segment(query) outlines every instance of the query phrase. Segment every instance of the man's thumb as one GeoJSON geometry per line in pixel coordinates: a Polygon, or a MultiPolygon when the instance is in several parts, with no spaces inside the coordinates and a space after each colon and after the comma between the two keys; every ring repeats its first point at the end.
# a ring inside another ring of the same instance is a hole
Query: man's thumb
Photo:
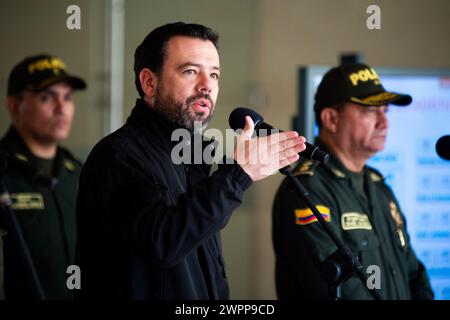
{"type": "Polygon", "coordinates": [[[246,116],[245,119],[245,126],[242,132],[242,134],[245,139],[249,139],[252,137],[254,130],[254,123],[251,117],[250,116],[246,116]]]}

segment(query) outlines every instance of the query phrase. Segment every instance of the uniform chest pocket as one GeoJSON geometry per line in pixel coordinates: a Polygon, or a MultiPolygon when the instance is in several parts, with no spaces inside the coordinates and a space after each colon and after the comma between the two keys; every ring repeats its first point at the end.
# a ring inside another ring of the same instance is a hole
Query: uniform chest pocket
{"type": "Polygon", "coordinates": [[[373,230],[372,224],[367,214],[363,213],[355,212],[347,212],[342,214],[341,219],[341,226],[346,242],[353,251],[357,252],[366,251],[377,250],[380,245],[379,240],[377,234],[373,230]]]}
{"type": "Polygon", "coordinates": [[[379,238],[376,233],[372,230],[350,230],[345,232],[344,238],[346,243],[351,250],[358,258],[361,264],[365,266],[375,264],[379,260],[380,248],[381,243],[379,238]]]}
{"type": "Polygon", "coordinates": [[[350,230],[344,232],[345,241],[351,250],[355,252],[369,251],[378,250],[380,246],[380,242],[378,237],[373,230],[350,230]]]}

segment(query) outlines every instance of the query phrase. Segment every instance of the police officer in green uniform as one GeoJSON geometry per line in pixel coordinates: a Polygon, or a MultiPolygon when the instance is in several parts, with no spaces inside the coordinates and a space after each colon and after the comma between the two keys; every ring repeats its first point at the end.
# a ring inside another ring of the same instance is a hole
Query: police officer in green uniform
{"type": "MultiPolygon", "coordinates": [[[[57,145],[69,135],[75,108],[73,97],[73,89],[83,89],[87,86],[82,79],[67,74],[65,63],[55,56],[43,54],[28,57],[14,67],[9,77],[7,92],[7,108],[11,117],[11,126],[0,141],[0,151],[6,162],[6,171],[3,178],[12,200],[12,206],[18,221],[47,299],[72,299],[72,292],[66,287],[67,267],[73,264],[76,238],[75,221],[75,210],[77,187],[81,165],[70,152],[57,145]]],[[[14,232],[1,211],[0,227],[7,232],[3,237],[4,273],[4,292],[6,300],[19,300],[36,298],[33,283],[21,258],[19,248],[12,234],[14,232]]]]}
{"type": "MultiPolygon", "coordinates": [[[[407,106],[413,99],[408,95],[387,92],[383,87],[375,70],[365,64],[350,64],[336,67],[327,72],[319,86],[315,98],[316,121],[319,127],[318,146],[330,153],[330,161],[324,165],[303,160],[293,172],[310,193],[310,198],[331,228],[341,240],[345,242],[359,260],[370,278],[367,284],[363,284],[355,275],[341,286],[343,299],[372,299],[366,285],[375,290],[382,299],[434,299],[425,268],[415,255],[407,232],[405,217],[392,191],[385,183],[383,176],[376,170],[366,165],[368,159],[384,148],[388,127],[387,113],[389,104],[407,106]]],[[[324,260],[333,253],[337,248],[307,206],[289,187],[286,179],[280,187],[275,197],[273,209],[273,241],[276,258],[276,282],[277,294],[280,299],[328,299],[328,284],[321,278],[319,270],[324,260]]]]}

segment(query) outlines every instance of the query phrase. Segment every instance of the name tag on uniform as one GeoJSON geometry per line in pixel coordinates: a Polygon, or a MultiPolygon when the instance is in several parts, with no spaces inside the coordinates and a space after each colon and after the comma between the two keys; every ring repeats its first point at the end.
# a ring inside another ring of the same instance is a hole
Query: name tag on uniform
{"type": "Polygon", "coordinates": [[[12,207],[15,210],[29,210],[44,209],[45,207],[43,198],[42,194],[38,193],[12,193],[11,195],[12,207]]]}
{"type": "Polygon", "coordinates": [[[341,219],[341,225],[343,230],[348,230],[361,229],[372,230],[372,226],[370,222],[367,214],[354,212],[350,212],[342,214],[341,219]]]}

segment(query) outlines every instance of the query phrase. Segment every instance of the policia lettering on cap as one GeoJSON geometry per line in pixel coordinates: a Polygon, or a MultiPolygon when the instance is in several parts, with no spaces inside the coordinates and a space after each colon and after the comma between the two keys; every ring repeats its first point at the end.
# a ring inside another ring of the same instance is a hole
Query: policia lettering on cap
{"type": "MultiPolygon", "coordinates": [[[[0,153],[5,160],[7,168],[3,178],[12,200],[12,207],[16,215],[47,299],[72,299],[72,292],[66,287],[67,267],[74,263],[75,240],[75,204],[81,164],[68,150],[59,145],[69,135],[75,110],[75,104],[72,97],[74,89],[86,89],[85,81],[68,73],[66,65],[60,58],[45,53],[25,58],[13,68],[9,76],[7,92],[7,107],[11,117],[11,126],[0,141],[0,153]]],[[[3,242],[4,268],[0,265],[0,274],[4,269],[4,297],[8,300],[35,299],[33,283],[29,278],[14,241],[14,231],[0,218],[0,235],[3,242]]]]}
{"type": "MultiPolygon", "coordinates": [[[[411,96],[385,90],[375,70],[364,64],[348,64],[333,68],[324,75],[315,95],[315,111],[320,133],[315,145],[331,154],[330,161],[320,165],[308,160],[302,161],[293,173],[310,193],[311,200],[336,234],[358,257],[364,268],[374,265],[380,267],[381,281],[377,294],[383,299],[433,299],[433,294],[424,265],[418,260],[411,245],[406,229],[405,218],[392,191],[378,171],[366,165],[366,160],[383,149],[387,134],[388,124],[386,113],[389,104],[405,106],[412,102],[411,96]]],[[[328,287],[319,272],[322,262],[337,249],[304,202],[291,191],[286,179],[280,187],[274,200],[273,213],[273,241],[276,257],[276,282],[277,294],[280,299],[328,299],[328,287]]],[[[342,298],[347,299],[372,299],[367,290],[359,279],[352,277],[342,287],[342,298]]]]}

